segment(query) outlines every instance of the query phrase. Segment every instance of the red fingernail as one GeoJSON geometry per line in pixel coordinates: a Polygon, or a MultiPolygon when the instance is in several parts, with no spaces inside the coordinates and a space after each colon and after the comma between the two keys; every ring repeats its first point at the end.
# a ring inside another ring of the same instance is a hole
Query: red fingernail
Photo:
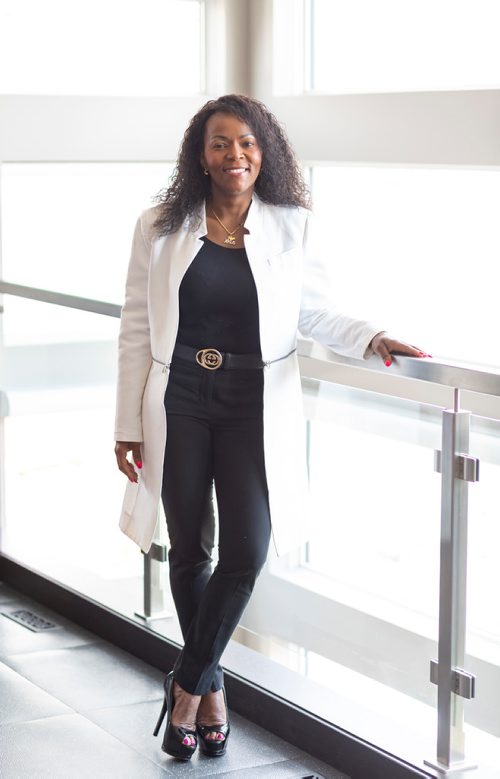
{"type": "Polygon", "coordinates": [[[137,461],[136,464],[139,469],[143,468],[142,467],[142,461],[137,461]]]}
{"type": "Polygon", "coordinates": [[[392,363],[391,362],[390,360],[386,360],[385,362],[385,366],[388,367],[390,367],[392,363]]]}

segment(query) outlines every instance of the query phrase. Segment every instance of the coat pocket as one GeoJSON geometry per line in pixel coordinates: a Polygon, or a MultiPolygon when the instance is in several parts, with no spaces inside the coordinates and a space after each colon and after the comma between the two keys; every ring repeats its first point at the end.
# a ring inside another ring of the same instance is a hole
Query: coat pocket
{"type": "Polygon", "coordinates": [[[294,266],[294,264],[302,257],[302,247],[299,246],[293,247],[268,257],[267,262],[270,269],[286,270],[294,266]]]}

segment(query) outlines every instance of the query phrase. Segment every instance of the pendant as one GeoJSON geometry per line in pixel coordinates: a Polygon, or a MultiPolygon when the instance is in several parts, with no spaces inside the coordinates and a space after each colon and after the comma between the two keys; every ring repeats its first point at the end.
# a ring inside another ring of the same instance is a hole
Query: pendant
{"type": "Polygon", "coordinates": [[[236,239],[234,235],[232,234],[228,234],[224,241],[224,244],[228,244],[234,246],[235,244],[236,239]]]}

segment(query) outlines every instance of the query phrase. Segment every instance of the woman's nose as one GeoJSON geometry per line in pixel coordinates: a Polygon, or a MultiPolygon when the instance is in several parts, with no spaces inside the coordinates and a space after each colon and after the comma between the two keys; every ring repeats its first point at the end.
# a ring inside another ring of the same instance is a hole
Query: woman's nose
{"type": "Polygon", "coordinates": [[[228,148],[228,156],[233,159],[237,159],[243,156],[243,152],[241,148],[238,144],[234,144],[228,148]]]}

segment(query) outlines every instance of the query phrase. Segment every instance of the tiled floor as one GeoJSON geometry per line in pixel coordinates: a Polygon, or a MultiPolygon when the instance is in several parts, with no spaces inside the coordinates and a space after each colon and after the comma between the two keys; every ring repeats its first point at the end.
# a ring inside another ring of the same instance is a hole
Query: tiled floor
{"type": "Polygon", "coordinates": [[[163,676],[161,672],[0,583],[0,779],[59,779],[140,778],[178,776],[203,777],[214,776],[238,779],[322,777],[326,779],[349,779],[342,774],[235,714],[231,715],[232,732],[227,754],[216,761],[198,754],[188,763],[175,761],[160,750],[160,738],[153,738],[152,733],[161,705],[163,676]],[[56,628],[36,633],[3,615],[20,608],[27,608],[57,624],[56,628]]]}

